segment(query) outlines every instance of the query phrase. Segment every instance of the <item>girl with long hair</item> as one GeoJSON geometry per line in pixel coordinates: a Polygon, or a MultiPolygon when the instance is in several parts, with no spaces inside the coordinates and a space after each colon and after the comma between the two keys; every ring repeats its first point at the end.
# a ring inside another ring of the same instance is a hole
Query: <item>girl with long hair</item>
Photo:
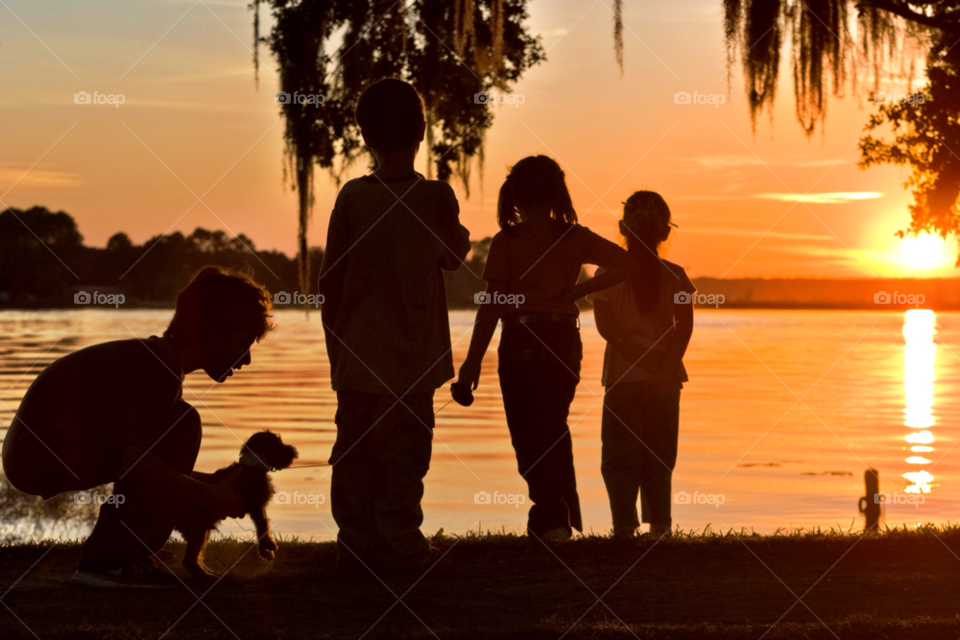
{"type": "Polygon", "coordinates": [[[622,282],[637,272],[636,261],[623,249],[579,224],[560,166],[546,155],[523,158],[512,168],[499,193],[498,220],[501,231],[492,239],[483,276],[487,284],[486,293],[478,294],[479,309],[468,355],[460,369],[458,384],[476,389],[484,357],[499,320],[503,326],[498,350],[500,382],[509,429],[520,472],[527,482],[531,507],[528,515],[527,534],[550,540],[569,540],[573,529],[583,531],[573,460],[572,443],[567,418],[579,379],[582,350],[576,299],[622,282]],[[581,271],[584,264],[603,266],[603,274],[579,283],[581,271]]]}
{"type": "Polygon", "coordinates": [[[592,296],[598,330],[607,342],[602,380],[605,390],[602,424],[602,472],[612,511],[614,537],[633,538],[640,524],[636,504],[640,493],[642,521],[650,524],[650,532],[657,536],[669,535],[672,527],[671,506],[671,482],[677,456],[680,390],[687,378],[682,359],[692,334],[694,287],[681,267],[661,258],[663,247],[670,236],[672,224],[670,209],[658,193],[638,190],[624,203],[623,216],[619,226],[628,251],[641,268],[627,281],[592,296]]]}

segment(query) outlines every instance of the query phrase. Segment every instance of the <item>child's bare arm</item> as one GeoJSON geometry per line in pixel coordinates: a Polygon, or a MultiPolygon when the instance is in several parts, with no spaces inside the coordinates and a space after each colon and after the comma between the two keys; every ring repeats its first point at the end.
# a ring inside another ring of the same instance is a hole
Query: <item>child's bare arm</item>
{"type": "Polygon", "coordinates": [[[660,371],[661,374],[672,375],[678,371],[692,335],[694,322],[693,317],[693,304],[683,304],[674,306],[674,314],[675,324],[666,344],[667,348],[660,371]]]}
{"type": "Polygon", "coordinates": [[[594,277],[580,283],[562,294],[561,298],[573,302],[587,295],[613,287],[639,272],[639,266],[634,258],[621,248],[613,256],[608,266],[594,277]]]}
{"type": "MultiPolygon", "coordinates": [[[[481,305],[477,313],[476,320],[467,357],[461,367],[459,373],[458,384],[468,384],[471,389],[476,389],[480,374],[482,362],[496,328],[497,323],[505,310],[505,306],[496,303],[495,296],[490,295],[490,303],[481,305]]],[[[487,285],[488,294],[501,290],[507,290],[509,283],[505,281],[490,281],[487,285]]]]}
{"type": "Polygon", "coordinates": [[[240,517],[246,512],[243,502],[233,489],[233,478],[217,484],[209,484],[177,471],[159,457],[140,447],[131,446],[125,449],[122,460],[122,466],[125,473],[138,482],[161,487],[173,493],[176,498],[192,506],[210,510],[217,518],[230,517],[240,517]]]}

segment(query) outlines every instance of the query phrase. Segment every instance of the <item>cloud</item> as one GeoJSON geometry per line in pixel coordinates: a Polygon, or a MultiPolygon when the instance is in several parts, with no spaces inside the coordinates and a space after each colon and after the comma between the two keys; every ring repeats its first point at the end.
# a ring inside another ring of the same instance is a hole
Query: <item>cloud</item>
{"type": "Polygon", "coordinates": [[[16,189],[27,188],[76,188],[82,186],[83,182],[78,174],[35,167],[31,170],[27,166],[19,167],[12,163],[0,163],[0,185],[10,186],[16,184],[16,189]]]}
{"type": "Polygon", "coordinates": [[[785,202],[793,202],[823,204],[843,204],[849,202],[882,198],[885,194],[881,192],[825,192],[821,193],[794,194],[792,193],[770,193],[756,194],[751,197],[755,198],[775,200],[785,202]]]}
{"type": "Polygon", "coordinates": [[[804,233],[792,233],[786,232],[768,231],[756,229],[746,229],[715,227],[695,227],[680,230],[684,233],[715,235],[728,235],[749,237],[756,238],[774,238],[795,241],[803,241],[824,242],[836,240],[833,235],[823,235],[804,233]]]}
{"type": "Polygon", "coordinates": [[[783,166],[803,168],[831,167],[839,163],[834,159],[814,159],[807,156],[786,156],[761,159],[751,154],[712,154],[676,159],[685,162],[692,162],[711,170],[764,166],[783,166]]]}

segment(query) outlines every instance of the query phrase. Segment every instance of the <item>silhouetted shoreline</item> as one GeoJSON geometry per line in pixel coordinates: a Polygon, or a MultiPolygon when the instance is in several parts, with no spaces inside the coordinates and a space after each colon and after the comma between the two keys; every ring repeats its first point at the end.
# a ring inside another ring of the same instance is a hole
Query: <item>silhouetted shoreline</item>
{"type": "MultiPolygon", "coordinates": [[[[272,567],[247,552],[249,542],[226,540],[212,542],[210,555],[228,566],[239,559],[230,576],[204,595],[202,607],[187,587],[168,591],[159,599],[122,591],[63,590],[79,552],[79,542],[14,545],[0,548],[0,575],[12,588],[3,601],[44,640],[109,638],[123,640],[157,637],[174,627],[169,636],[186,640],[234,638],[229,628],[245,630],[241,637],[306,638],[434,638],[434,633],[445,640],[520,638],[565,638],[709,640],[768,636],[783,639],[910,637],[955,639],[960,631],[953,594],[957,564],[951,550],[960,548],[960,529],[950,527],[888,531],[867,536],[851,531],[813,532],[762,536],[743,531],[619,542],[593,535],[548,547],[527,537],[471,534],[463,538],[433,537],[432,542],[449,556],[421,579],[340,578],[334,571],[335,543],[281,540],[279,556],[272,567]],[[47,602],[57,597],[58,615],[50,617],[47,602]]],[[[6,638],[32,637],[13,615],[0,617],[0,635],[6,638]]],[[[178,557],[184,545],[170,545],[178,557]]]]}

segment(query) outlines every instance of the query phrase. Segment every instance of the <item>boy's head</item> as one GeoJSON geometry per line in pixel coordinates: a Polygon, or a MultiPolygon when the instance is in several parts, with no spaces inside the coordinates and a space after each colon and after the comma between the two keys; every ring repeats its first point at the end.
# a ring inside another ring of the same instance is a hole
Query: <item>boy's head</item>
{"type": "Polygon", "coordinates": [[[367,87],[359,99],[356,110],[356,118],[367,146],[376,151],[395,151],[419,146],[423,138],[425,127],[424,108],[421,96],[411,84],[398,79],[386,78],[378,81],[367,87]]]}
{"type": "Polygon", "coordinates": [[[221,383],[232,374],[233,369],[250,363],[249,350],[253,343],[263,338],[275,326],[270,320],[271,302],[269,292],[247,275],[212,266],[200,270],[178,297],[174,316],[163,336],[171,338],[196,357],[197,362],[190,363],[203,370],[213,379],[221,383]]]}

